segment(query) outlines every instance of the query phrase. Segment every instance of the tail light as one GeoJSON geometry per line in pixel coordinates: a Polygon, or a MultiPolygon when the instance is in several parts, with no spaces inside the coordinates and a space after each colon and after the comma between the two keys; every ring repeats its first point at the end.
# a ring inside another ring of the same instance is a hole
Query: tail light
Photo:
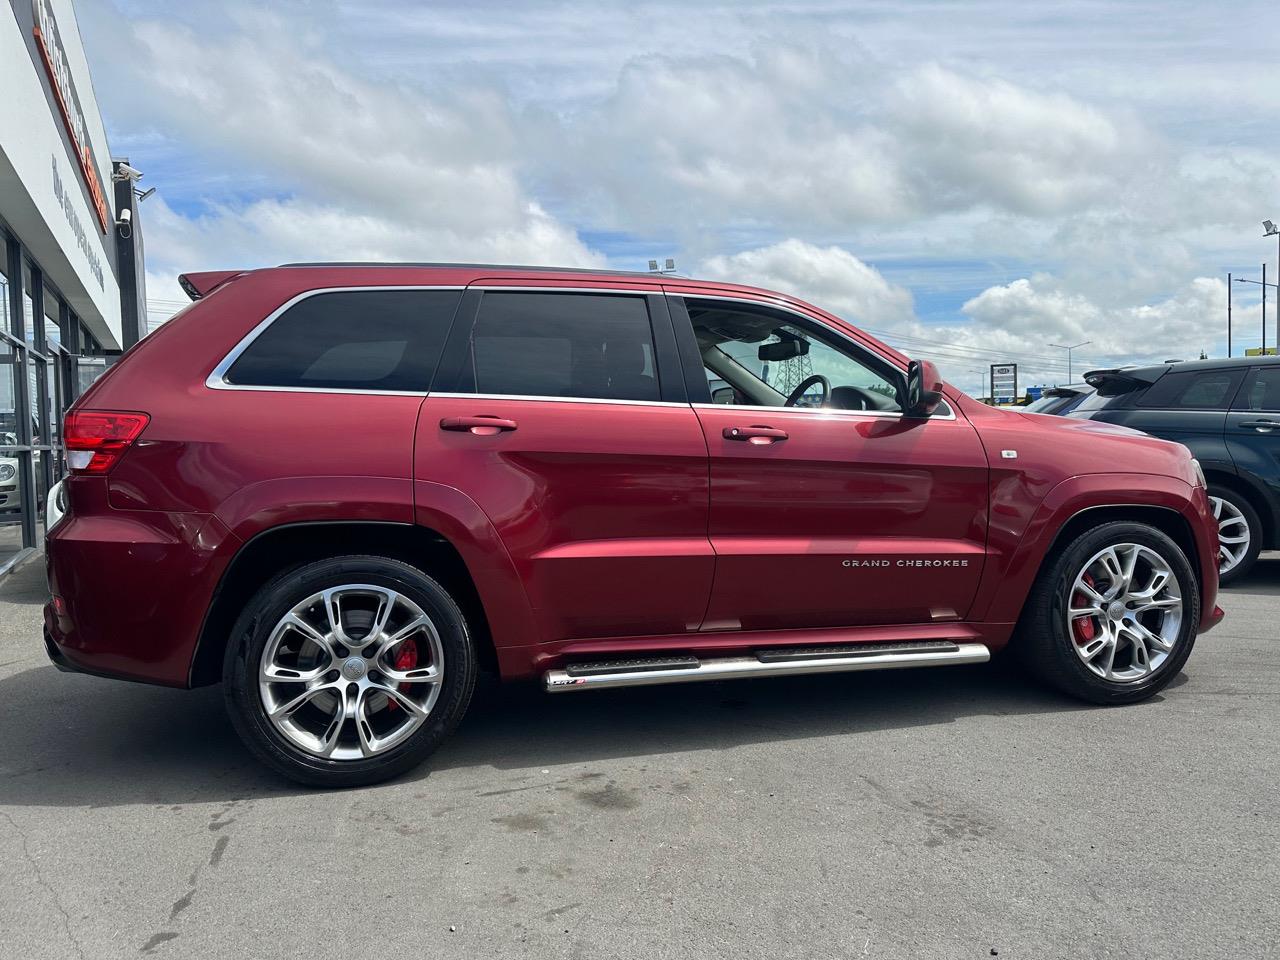
{"type": "Polygon", "coordinates": [[[67,453],[67,463],[72,473],[99,475],[107,473],[140,435],[150,421],[146,413],[87,410],[68,412],[64,424],[64,440],[67,453]]]}

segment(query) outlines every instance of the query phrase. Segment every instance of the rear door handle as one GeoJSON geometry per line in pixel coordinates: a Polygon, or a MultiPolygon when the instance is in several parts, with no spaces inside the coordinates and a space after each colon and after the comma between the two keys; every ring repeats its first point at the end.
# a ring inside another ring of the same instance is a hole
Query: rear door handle
{"type": "Polygon", "coordinates": [[[442,430],[461,432],[468,432],[478,436],[491,436],[503,432],[515,431],[518,426],[517,421],[488,415],[473,416],[445,418],[441,420],[439,425],[442,430]]]}
{"type": "Polygon", "coordinates": [[[758,445],[769,444],[788,439],[788,434],[785,430],[774,428],[764,425],[752,425],[745,427],[725,427],[722,434],[724,438],[728,440],[749,442],[758,445]]]}
{"type": "Polygon", "coordinates": [[[1280,428],[1280,422],[1269,420],[1251,420],[1238,423],[1241,428],[1248,429],[1252,428],[1261,431],[1268,431],[1273,429],[1280,428]]]}

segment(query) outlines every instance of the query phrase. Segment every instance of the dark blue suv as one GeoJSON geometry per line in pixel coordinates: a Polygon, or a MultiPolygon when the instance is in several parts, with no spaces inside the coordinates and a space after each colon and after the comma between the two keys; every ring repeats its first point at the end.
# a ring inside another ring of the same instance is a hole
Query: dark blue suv
{"type": "Polygon", "coordinates": [[[1208,491],[1220,528],[1221,582],[1225,584],[1244,575],[1252,566],[1261,550],[1280,548],[1280,357],[1260,357],[1165,363],[1153,366],[1092,371],[1084,379],[1097,390],[1068,415],[1114,423],[1185,444],[1199,461],[1208,481],[1208,491]]]}

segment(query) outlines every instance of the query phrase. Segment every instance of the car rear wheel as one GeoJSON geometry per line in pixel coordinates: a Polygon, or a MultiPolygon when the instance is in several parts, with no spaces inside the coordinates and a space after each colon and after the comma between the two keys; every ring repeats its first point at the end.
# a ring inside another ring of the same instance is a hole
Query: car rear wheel
{"type": "Polygon", "coordinates": [[[1261,522],[1257,513],[1248,500],[1235,491],[1225,487],[1210,486],[1208,490],[1209,501],[1219,528],[1219,575],[1221,584],[1227,584],[1245,575],[1254,566],[1261,549],[1261,522]]]}
{"type": "Polygon", "coordinates": [[[1160,530],[1141,523],[1110,522],[1079,535],[1042,572],[1028,600],[1015,648],[1033,673],[1064,692],[1098,704],[1122,704],[1145,700],[1164,688],[1183,666],[1193,647],[1199,615],[1199,588],[1191,564],[1178,545],[1160,530]]]}
{"type": "Polygon", "coordinates": [[[265,585],[251,601],[234,630],[224,666],[225,696],[233,724],[253,755],[283,775],[308,786],[337,787],[364,785],[389,779],[417,765],[453,730],[467,708],[475,685],[476,659],[464,617],[455,602],[439,584],[414,567],[385,557],[353,556],[320,561],[283,574],[265,585]]]}

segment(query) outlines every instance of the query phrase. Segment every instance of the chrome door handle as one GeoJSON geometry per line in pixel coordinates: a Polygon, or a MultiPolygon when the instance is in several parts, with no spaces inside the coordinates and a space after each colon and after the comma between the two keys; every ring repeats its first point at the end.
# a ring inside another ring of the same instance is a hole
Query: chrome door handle
{"type": "Polygon", "coordinates": [[[1249,421],[1244,421],[1239,423],[1239,427],[1243,429],[1255,429],[1259,431],[1269,431],[1273,429],[1280,428],[1280,422],[1269,420],[1253,420],[1249,421]]]}
{"type": "Polygon", "coordinates": [[[440,421],[439,425],[442,430],[460,432],[469,432],[474,435],[481,436],[491,436],[503,432],[515,431],[519,425],[514,420],[485,415],[473,416],[445,418],[440,421]]]}
{"type": "Polygon", "coordinates": [[[759,445],[764,444],[769,444],[788,439],[787,431],[763,425],[752,425],[745,427],[725,427],[722,434],[724,438],[728,440],[748,442],[759,445]]]}

